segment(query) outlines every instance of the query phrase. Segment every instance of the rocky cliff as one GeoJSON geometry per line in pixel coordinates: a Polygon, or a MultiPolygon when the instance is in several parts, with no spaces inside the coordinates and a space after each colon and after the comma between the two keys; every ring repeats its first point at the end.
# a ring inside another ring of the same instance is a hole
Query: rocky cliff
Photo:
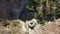
{"type": "Polygon", "coordinates": [[[8,21],[6,22],[11,23],[9,25],[5,26],[2,24],[3,21],[0,22],[1,26],[0,24],[0,34],[28,34],[26,33],[33,34],[60,34],[60,29],[59,31],[60,27],[60,19],[58,19],[52,22],[51,21],[44,23],[46,24],[42,26],[42,25],[37,23],[35,27],[33,28],[35,29],[29,29],[31,28],[27,29],[26,26],[27,26],[26,23],[20,20],[16,20],[8,21]],[[28,32],[27,33],[27,31],[28,31],[28,32]]]}

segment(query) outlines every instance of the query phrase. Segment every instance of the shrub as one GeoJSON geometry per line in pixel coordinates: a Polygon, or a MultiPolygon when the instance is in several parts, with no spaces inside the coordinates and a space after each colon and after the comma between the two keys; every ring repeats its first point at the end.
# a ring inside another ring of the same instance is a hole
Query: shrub
{"type": "Polygon", "coordinates": [[[5,26],[9,25],[9,21],[7,20],[5,20],[0,23],[4,26],[5,26]]]}

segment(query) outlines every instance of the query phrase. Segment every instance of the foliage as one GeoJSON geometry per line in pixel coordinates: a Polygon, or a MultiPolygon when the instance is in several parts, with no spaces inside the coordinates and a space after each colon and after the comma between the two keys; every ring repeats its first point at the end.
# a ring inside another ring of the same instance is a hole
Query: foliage
{"type": "Polygon", "coordinates": [[[12,26],[15,27],[19,25],[20,23],[17,21],[11,21],[13,22],[12,26]]]}
{"type": "Polygon", "coordinates": [[[44,0],[40,0],[40,3],[44,3],[46,1],[44,0]]]}
{"type": "Polygon", "coordinates": [[[5,20],[0,23],[4,26],[10,25],[8,24],[10,23],[6,20],[5,20]]]}
{"type": "Polygon", "coordinates": [[[49,3],[52,7],[55,3],[54,2],[54,1],[51,0],[49,3]]]}
{"type": "Polygon", "coordinates": [[[27,3],[27,8],[34,11],[34,9],[35,11],[38,4],[38,0],[37,1],[35,0],[29,0],[28,5],[27,3]]]}
{"type": "Polygon", "coordinates": [[[51,0],[47,3],[51,6],[47,8],[46,5],[46,1],[44,0],[29,0],[28,4],[27,5],[27,9],[35,11],[36,15],[34,14],[35,15],[34,18],[38,19],[38,20],[40,24],[44,24],[45,21],[49,19],[49,20],[53,17],[51,16],[58,17],[55,15],[59,15],[60,17],[60,11],[52,8],[52,6],[53,8],[55,4],[57,6],[55,1],[51,0]],[[43,5],[43,9],[41,10],[39,9],[41,5],[43,5]],[[48,17],[49,15],[50,17],[51,18],[48,17]],[[46,18],[47,18],[47,19],[46,20],[46,18]]]}

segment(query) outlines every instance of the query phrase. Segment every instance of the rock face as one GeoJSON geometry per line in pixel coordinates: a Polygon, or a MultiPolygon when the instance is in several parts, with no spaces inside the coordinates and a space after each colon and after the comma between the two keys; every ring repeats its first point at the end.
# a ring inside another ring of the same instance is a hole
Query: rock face
{"type": "Polygon", "coordinates": [[[28,0],[0,0],[0,18],[9,19],[18,19],[19,17],[19,15],[22,10],[26,4],[28,0]]]}
{"type": "Polygon", "coordinates": [[[6,27],[0,26],[0,34],[60,34],[60,29],[59,31],[60,27],[60,19],[57,19],[57,20],[53,22],[49,21],[50,22],[45,23],[45,25],[43,25],[43,26],[37,23],[36,24],[34,28],[35,29],[32,29],[26,25],[30,25],[27,23],[34,21],[33,23],[35,23],[35,21],[33,19],[31,20],[26,23],[20,20],[14,20],[10,21],[10,25],[9,25],[6,27]]]}
{"type": "Polygon", "coordinates": [[[59,31],[60,27],[60,19],[57,19],[57,20],[53,22],[49,21],[50,22],[45,23],[45,25],[41,26],[41,25],[37,23],[34,29],[29,28],[29,34],[60,34],[60,29],[59,31]]]}

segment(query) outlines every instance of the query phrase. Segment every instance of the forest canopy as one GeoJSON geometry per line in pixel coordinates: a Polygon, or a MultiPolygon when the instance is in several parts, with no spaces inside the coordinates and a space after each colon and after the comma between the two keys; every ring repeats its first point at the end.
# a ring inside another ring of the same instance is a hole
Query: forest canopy
{"type": "Polygon", "coordinates": [[[35,18],[39,21],[41,22],[50,21],[48,20],[52,21],[56,20],[54,19],[60,18],[60,0],[29,0],[27,5],[26,8],[33,11],[34,12],[34,16],[33,14],[34,18],[35,18]]]}

